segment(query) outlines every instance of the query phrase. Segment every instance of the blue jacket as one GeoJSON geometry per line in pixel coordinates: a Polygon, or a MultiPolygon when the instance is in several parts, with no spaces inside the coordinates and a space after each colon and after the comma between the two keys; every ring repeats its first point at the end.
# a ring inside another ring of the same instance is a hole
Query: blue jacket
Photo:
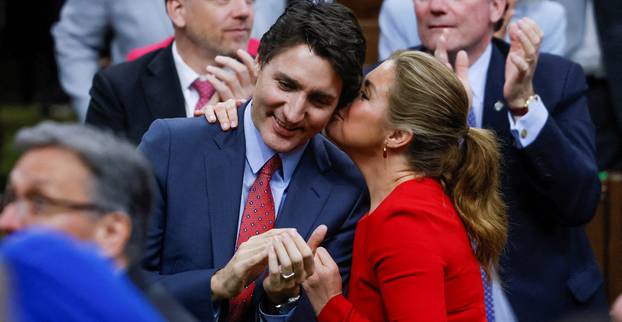
{"type": "MultiPolygon", "coordinates": [[[[218,125],[210,125],[202,118],[156,120],[145,135],[139,147],[152,163],[159,188],[147,240],[144,267],[193,313],[203,321],[211,321],[213,317],[210,281],[213,274],[224,266],[233,257],[237,233],[238,218],[245,160],[245,140],[242,126],[224,133],[218,125]]],[[[289,185],[287,197],[277,216],[275,227],[295,227],[304,238],[308,238],[313,230],[320,224],[326,224],[330,230],[324,244],[339,265],[346,285],[351,261],[353,236],[356,223],[368,207],[368,195],[363,178],[350,159],[322,136],[318,134],[310,140],[289,185]]],[[[309,302],[303,297],[291,319],[295,321],[313,321],[315,316],[309,302]]],[[[253,296],[253,303],[256,307],[263,291],[259,281],[253,296]]],[[[244,108],[239,108],[239,124],[243,124],[244,108]]]]}
{"type": "Polygon", "coordinates": [[[493,51],[487,75],[484,104],[483,127],[494,130],[501,141],[503,157],[502,174],[502,191],[508,207],[509,237],[506,250],[501,260],[501,277],[506,287],[505,291],[519,321],[553,321],[568,315],[584,314],[588,311],[606,312],[607,305],[602,278],[583,227],[594,216],[600,193],[600,185],[595,157],[595,133],[588,111],[585,95],[587,88],[584,75],[579,65],[554,55],[540,54],[534,80],[534,88],[548,110],[549,115],[545,125],[534,142],[524,149],[516,148],[510,131],[507,108],[503,95],[505,64],[509,46],[505,42],[493,41],[493,51]],[[498,100],[506,105],[498,111],[493,107],[498,100]]]}

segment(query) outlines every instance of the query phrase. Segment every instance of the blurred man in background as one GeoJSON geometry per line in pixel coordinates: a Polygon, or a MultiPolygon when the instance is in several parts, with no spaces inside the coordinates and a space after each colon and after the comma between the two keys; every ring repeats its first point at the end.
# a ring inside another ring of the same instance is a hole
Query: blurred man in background
{"type": "Polygon", "coordinates": [[[96,74],[90,93],[91,99],[86,119],[87,123],[110,129],[129,138],[133,143],[138,143],[147,129],[156,118],[191,117],[208,102],[217,102],[233,98],[247,98],[251,96],[256,77],[256,67],[253,58],[245,50],[250,37],[254,14],[252,3],[246,0],[233,0],[224,2],[197,0],[166,0],[166,8],[174,30],[174,41],[166,47],[152,52],[134,61],[110,67],[96,74]]]}
{"type": "Polygon", "coordinates": [[[153,180],[150,168],[145,158],[128,143],[113,136],[83,125],[64,125],[52,123],[43,123],[35,127],[21,130],[16,136],[15,147],[23,153],[12,170],[4,198],[2,212],[0,216],[0,231],[7,234],[35,226],[62,232],[77,239],[94,243],[105,256],[113,260],[118,268],[125,271],[161,311],[169,319],[176,321],[190,321],[194,320],[161,289],[148,287],[142,279],[137,261],[141,254],[147,220],[152,204],[153,180]]]}
{"type": "Polygon", "coordinates": [[[600,185],[595,155],[595,135],[587,107],[585,78],[579,66],[558,56],[539,53],[544,34],[532,19],[524,18],[509,25],[510,44],[492,37],[506,9],[506,0],[431,1],[415,0],[415,9],[422,49],[434,54],[458,73],[468,74],[473,103],[468,117],[470,125],[494,130],[501,142],[503,157],[502,189],[507,205],[510,225],[507,249],[500,261],[500,275],[503,287],[494,287],[493,321],[553,321],[569,315],[600,313],[606,316],[607,304],[601,275],[583,227],[594,215],[600,192],[600,185]]]}

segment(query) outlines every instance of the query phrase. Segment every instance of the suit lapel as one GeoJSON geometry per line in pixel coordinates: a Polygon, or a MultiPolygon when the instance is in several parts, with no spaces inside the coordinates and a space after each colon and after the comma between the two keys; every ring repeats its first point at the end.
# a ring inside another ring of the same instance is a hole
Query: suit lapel
{"type": "MultiPolygon", "coordinates": [[[[245,158],[245,143],[243,126],[239,126],[237,129],[220,133],[213,138],[213,148],[205,152],[206,183],[207,187],[208,208],[211,230],[211,243],[214,256],[214,267],[219,268],[224,266],[234,254],[240,205],[240,199],[243,179],[245,158]]],[[[244,108],[238,109],[239,124],[244,124],[244,108]]]]}
{"type": "Polygon", "coordinates": [[[145,74],[141,80],[143,89],[146,96],[146,104],[154,119],[165,118],[186,117],[185,106],[185,102],[173,58],[171,44],[158,53],[148,67],[150,72],[145,74]]]}
{"type": "Polygon", "coordinates": [[[486,81],[484,102],[483,111],[482,127],[495,130],[499,138],[503,138],[511,135],[509,131],[507,103],[503,95],[503,88],[505,80],[505,63],[507,52],[507,45],[498,43],[493,41],[491,57],[487,74],[486,81]]]}
{"type": "Polygon", "coordinates": [[[327,153],[320,139],[316,135],[309,143],[297,167],[289,186],[286,199],[278,214],[275,226],[279,228],[296,227],[301,237],[308,238],[311,232],[312,225],[320,214],[323,207],[329,196],[332,185],[322,174],[330,170],[331,166],[327,153]]]}

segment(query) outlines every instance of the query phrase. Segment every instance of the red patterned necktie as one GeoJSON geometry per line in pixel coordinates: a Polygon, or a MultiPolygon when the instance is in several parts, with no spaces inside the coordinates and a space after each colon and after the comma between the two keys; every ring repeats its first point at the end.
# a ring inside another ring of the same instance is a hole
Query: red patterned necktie
{"type": "Polygon", "coordinates": [[[215,92],[215,89],[211,83],[207,80],[202,80],[198,77],[190,86],[197,91],[199,95],[199,99],[195,106],[195,111],[202,109],[204,105],[208,102],[215,92]]]}
{"type": "MultiPolygon", "coordinates": [[[[270,185],[270,181],[273,175],[281,166],[281,160],[277,153],[272,158],[265,163],[249,190],[239,230],[236,246],[236,251],[242,243],[247,241],[252,236],[261,234],[273,228],[275,219],[275,207],[270,185]]],[[[229,322],[239,322],[248,320],[249,308],[252,294],[256,283],[252,282],[236,297],[229,301],[229,322]]]]}

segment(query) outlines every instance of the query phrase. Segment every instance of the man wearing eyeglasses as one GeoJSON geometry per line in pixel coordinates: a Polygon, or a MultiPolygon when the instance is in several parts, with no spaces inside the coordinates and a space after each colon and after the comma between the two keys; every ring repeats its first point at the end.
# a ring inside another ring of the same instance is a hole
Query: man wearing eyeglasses
{"type": "Polygon", "coordinates": [[[195,321],[188,313],[160,288],[147,288],[134,267],[135,259],[139,258],[147,218],[151,208],[153,183],[152,175],[146,159],[130,144],[111,135],[83,125],[63,125],[46,122],[35,127],[21,130],[15,138],[15,146],[22,154],[12,170],[2,205],[0,219],[0,233],[9,234],[33,226],[59,231],[80,240],[93,243],[100,249],[103,255],[112,259],[121,272],[125,272],[169,321],[195,321]]]}

